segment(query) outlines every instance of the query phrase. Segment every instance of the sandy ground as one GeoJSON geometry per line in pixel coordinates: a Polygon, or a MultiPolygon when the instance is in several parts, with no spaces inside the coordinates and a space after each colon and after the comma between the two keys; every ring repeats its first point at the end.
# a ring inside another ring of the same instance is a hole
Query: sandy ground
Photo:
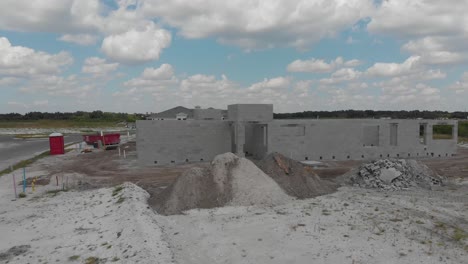
{"type": "MultiPolygon", "coordinates": [[[[175,179],[180,173],[197,164],[189,164],[179,167],[140,168],[136,165],[132,144],[128,144],[128,159],[118,156],[117,150],[79,154],[73,150],[65,155],[45,158],[27,169],[27,177],[43,176],[51,177],[51,181],[34,192],[28,186],[26,198],[14,199],[12,178],[11,174],[0,177],[0,263],[83,263],[90,257],[100,258],[101,262],[116,263],[468,263],[468,179],[463,173],[468,161],[465,153],[439,164],[438,168],[457,167],[443,170],[454,183],[433,191],[421,190],[386,192],[342,186],[336,193],[268,208],[244,207],[229,207],[188,211],[184,215],[162,216],[153,211],[147,201],[149,194],[138,186],[145,188],[153,195],[175,179]],[[107,187],[130,180],[138,185],[128,183],[114,195],[115,187],[107,187]],[[46,192],[59,189],[66,182],[72,191],[52,193],[46,192]]],[[[356,165],[335,163],[317,171],[320,176],[327,175],[331,178],[356,165]]],[[[427,161],[435,166],[436,160],[427,161]]]]}

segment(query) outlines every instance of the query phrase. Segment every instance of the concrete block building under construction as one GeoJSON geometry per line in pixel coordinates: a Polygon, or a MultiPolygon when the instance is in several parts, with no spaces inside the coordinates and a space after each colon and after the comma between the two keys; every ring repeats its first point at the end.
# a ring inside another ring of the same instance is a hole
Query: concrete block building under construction
{"type": "Polygon", "coordinates": [[[363,119],[293,119],[283,120],[273,119],[273,104],[236,104],[228,106],[227,119],[216,109],[196,109],[194,119],[183,119],[145,120],[137,121],[137,152],[139,162],[144,165],[182,164],[187,162],[210,161],[217,155],[228,152],[232,152],[240,156],[250,156],[259,160],[271,152],[277,152],[297,160],[339,160],[389,158],[442,157],[450,156],[456,153],[457,141],[457,120],[363,119]],[[452,135],[443,139],[433,138],[433,128],[442,125],[451,127],[452,135]]]}

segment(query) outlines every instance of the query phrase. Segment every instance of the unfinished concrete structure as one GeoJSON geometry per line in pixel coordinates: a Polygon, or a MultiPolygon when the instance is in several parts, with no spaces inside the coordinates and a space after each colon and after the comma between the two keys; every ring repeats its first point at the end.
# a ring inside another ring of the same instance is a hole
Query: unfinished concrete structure
{"type": "Polygon", "coordinates": [[[198,161],[211,161],[216,155],[231,151],[240,156],[246,155],[259,159],[272,152],[277,152],[297,160],[331,160],[368,159],[394,157],[401,158],[452,156],[456,151],[457,133],[457,121],[453,120],[352,119],[331,119],[317,120],[305,119],[273,120],[273,106],[268,104],[237,104],[228,106],[228,120],[219,120],[219,113],[211,112],[207,114],[210,120],[147,120],[137,121],[137,151],[139,161],[145,165],[177,164],[198,161]],[[452,135],[444,139],[433,139],[433,127],[439,125],[450,126],[452,135]]]}

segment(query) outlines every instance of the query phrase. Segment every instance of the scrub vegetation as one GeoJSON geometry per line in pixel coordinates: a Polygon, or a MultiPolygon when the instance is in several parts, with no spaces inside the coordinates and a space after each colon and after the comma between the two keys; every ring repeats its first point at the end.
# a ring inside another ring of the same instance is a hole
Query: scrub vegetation
{"type": "Polygon", "coordinates": [[[98,111],[88,112],[78,111],[76,112],[67,112],[63,113],[59,112],[54,113],[32,112],[24,114],[14,113],[4,114],[0,114],[0,128],[58,128],[81,127],[91,127],[114,126],[118,123],[123,122],[134,122],[145,117],[141,114],[115,113],[98,111]]]}

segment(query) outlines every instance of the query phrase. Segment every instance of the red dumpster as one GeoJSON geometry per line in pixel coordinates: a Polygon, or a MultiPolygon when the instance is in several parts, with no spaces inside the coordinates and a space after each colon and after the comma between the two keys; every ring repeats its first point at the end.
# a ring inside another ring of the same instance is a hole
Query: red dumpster
{"type": "Polygon", "coordinates": [[[83,135],[83,141],[84,141],[89,145],[93,145],[99,141],[101,141],[103,145],[107,146],[110,145],[116,145],[120,144],[120,134],[118,133],[108,133],[110,134],[105,134],[102,136],[98,134],[95,134],[83,135]]]}
{"type": "Polygon", "coordinates": [[[102,141],[104,145],[118,145],[120,142],[120,134],[118,133],[114,133],[110,134],[104,134],[102,141]]]}
{"type": "Polygon", "coordinates": [[[53,133],[49,135],[50,155],[56,155],[63,154],[65,153],[64,142],[64,136],[60,133],[53,133]]]}

